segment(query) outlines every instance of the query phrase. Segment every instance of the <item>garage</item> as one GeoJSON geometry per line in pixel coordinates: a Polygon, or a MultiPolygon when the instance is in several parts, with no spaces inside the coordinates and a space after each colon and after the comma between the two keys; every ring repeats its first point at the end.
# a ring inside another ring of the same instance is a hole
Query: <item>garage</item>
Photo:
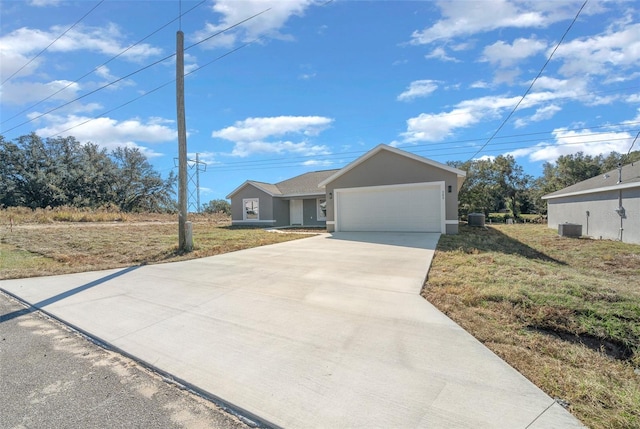
{"type": "Polygon", "coordinates": [[[335,189],[335,208],[336,212],[335,231],[380,231],[403,232],[430,232],[445,233],[444,182],[430,182],[404,184],[335,189]]]}

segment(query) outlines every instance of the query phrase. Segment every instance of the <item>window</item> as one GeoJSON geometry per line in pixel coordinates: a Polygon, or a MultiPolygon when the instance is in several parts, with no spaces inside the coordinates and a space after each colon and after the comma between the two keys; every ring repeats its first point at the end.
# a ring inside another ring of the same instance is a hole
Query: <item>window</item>
{"type": "Polygon", "coordinates": [[[326,220],[326,199],[324,198],[319,198],[321,199],[317,199],[317,220],[326,220]]]}
{"type": "Polygon", "coordinates": [[[259,220],[259,202],[258,198],[252,198],[250,199],[243,199],[243,206],[244,210],[243,217],[244,220],[259,220]]]}

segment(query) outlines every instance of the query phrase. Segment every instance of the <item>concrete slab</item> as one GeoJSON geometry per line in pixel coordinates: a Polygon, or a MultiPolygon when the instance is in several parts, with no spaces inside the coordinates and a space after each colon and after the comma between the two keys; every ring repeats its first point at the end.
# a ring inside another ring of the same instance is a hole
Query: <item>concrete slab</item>
{"type": "Polygon", "coordinates": [[[42,278],[2,281],[0,288],[134,356],[276,426],[296,428],[321,427],[400,427],[404,428],[533,427],[583,427],[575,418],[502,360],[419,296],[439,235],[392,233],[338,233],[184,262],[42,278]]]}

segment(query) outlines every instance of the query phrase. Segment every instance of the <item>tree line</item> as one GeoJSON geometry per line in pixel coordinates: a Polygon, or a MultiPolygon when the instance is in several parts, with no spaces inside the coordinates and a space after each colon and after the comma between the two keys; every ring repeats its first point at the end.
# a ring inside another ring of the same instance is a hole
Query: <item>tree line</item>
{"type": "Polygon", "coordinates": [[[542,196],[617,168],[619,163],[623,165],[640,160],[640,150],[627,155],[614,152],[604,155],[591,156],[580,152],[573,154],[560,156],[554,163],[544,162],[542,176],[536,178],[525,173],[512,156],[498,156],[492,159],[478,159],[465,162],[450,162],[449,165],[467,172],[467,176],[459,194],[460,215],[465,215],[473,212],[488,213],[506,212],[517,218],[520,214],[527,213],[546,214],[546,202],[542,200],[542,196]]]}
{"type": "MultiPolygon", "coordinates": [[[[174,199],[177,178],[173,172],[164,180],[137,148],[121,147],[109,152],[92,143],[80,143],[72,136],[43,139],[33,132],[9,142],[0,135],[0,207],[23,206],[33,208],[68,206],[83,208],[115,207],[124,212],[144,212],[175,211],[177,205],[174,199]]],[[[544,195],[615,169],[619,163],[624,164],[640,160],[640,150],[626,155],[613,152],[607,155],[591,156],[580,153],[560,156],[554,163],[544,162],[542,176],[535,178],[525,173],[512,156],[498,156],[492,159],[478,159],[464,162],[447,163],[468,173],[459,195],[460,214],[507,212],[516,217],[523,213],[546,214],[546,203],[540,198],[544,195]]],[[[201,208],[206,212],[230,213],[230,204],[225,200],[213,200],[201,208]]]]}
{"type": "Polygon", "coordinates": [[[154,212],[174,210],[176,206],[174,201],[176,177],[172,171],[165,180],[154,169],[138,148],[120,147],[110,152],[92,143],[80,143],[73,136],[44,139],[33,133],[8,141],[0,135],[0,207],[24,206],[34,209],[39,208],[67,206],[83,208],[99,208],[114,207],[125,212],[154,212]]]}

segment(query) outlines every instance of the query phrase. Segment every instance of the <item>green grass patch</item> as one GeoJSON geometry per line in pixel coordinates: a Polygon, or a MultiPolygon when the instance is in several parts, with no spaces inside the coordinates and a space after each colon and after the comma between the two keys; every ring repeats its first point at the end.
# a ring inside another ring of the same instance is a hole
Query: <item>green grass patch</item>
{"type": "Polygon", "coordinates": [[[178,252],[178,222],[75,223],[35,224],[21,225],[11,228],[3,228],[0,237],[0,242],[3,246],[3,264],[0,279],[18,278],[116,268],[135,265],[177,261],[198,258],[302,238],[306,235],[267,232],[261,229],[238,228],[219,226],[217,222],[200,221],[193,224],[194,249],[188,253],[178,252]]]}
{"type": "Polygon", "coordinates": [[[458,235],[441,237],[423,295],[552,396],[562,398],[571,404],[570,408],[587,426],[599,428],[640,427],[640,377],[637,373],[640,366],[640,246],[610,241],[562,238],[544,225],[520,224],[516,225],[494,225],[485,229],[462,226],[458,235]]]}

